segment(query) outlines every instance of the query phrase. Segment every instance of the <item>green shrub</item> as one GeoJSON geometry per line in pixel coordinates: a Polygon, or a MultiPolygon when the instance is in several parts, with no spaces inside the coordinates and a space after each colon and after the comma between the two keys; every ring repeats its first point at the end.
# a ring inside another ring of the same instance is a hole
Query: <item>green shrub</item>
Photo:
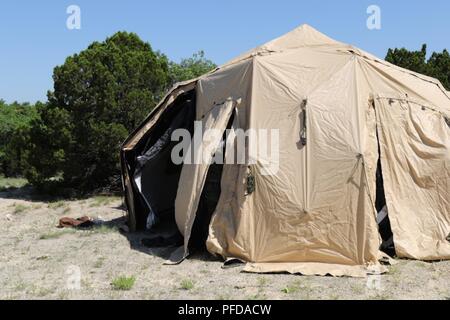
{"type": "Polygon", "coordinates": [[[180,285],[181,287],[181,289],[186,290],[190,290],[194,288],[194,282],[192,280],[188,279],[183,279],[185,280],[182,280],[180,285]]]}
{"type": "Polygon", "coordinates": [[[116,278],[111,282],[111,285],[114,290],[132,290],[130,289],[134,286],[136,279],[134,276],[129,277],[125,276],[121,276],[116,278]]]}
{"type": "Polygon", "coordinates": [[[118,156],[121,144],[132,130],[137,127],[160,99],[169,82],[167,58],[163,55],[153,51],[150,45],[142,41],[135,33],[119,32],[102,42],[94,42],[86,50],[67,58],[64,64],[55,68],[53,73],[54,91],[48,93],[48,103],[37,107],[38,117],[33,120],[29,134],[30,140],[30,149],[27,155],[27,177],[31,183],[41,188],[55,180],[62,186],[88,192],[114,184],[120,184],[120,168],[118,156]]]}

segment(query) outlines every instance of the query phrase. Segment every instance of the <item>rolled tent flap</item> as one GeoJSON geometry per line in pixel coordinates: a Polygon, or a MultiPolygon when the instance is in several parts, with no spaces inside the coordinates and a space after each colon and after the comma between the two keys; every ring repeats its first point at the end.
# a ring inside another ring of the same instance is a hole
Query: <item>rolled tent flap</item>
{"type": "Polygon", "coordinates": [[[387,205],[393,233],[396,252],[399,257],[427,260],[450,259],[450,242],[445,240],[450,231],[450,130],[442,113],[434,110],[434,108],[411,101],[407,99],[394,97],[390,98],[380,96],[376,101],[376,110],[386,197],[387,205]]]}
{"type": "Polygon", "coordinates": [[[204,116],[202,120],[197,122],[195,127],[193,140],[186,155],[192,156],[189,162],[185,160],[181,173],[179,185],[175,202],[175,218],[179,230],[184,236],[184,256],[188,255],[188,247],[191,230],[193,225],[200,198],[208,171],[210,165],[215,151],[218,147],[221,141],[222,137],[233,111],[236,101],[229,99],[223,103],[216,105],[204,116]]]}

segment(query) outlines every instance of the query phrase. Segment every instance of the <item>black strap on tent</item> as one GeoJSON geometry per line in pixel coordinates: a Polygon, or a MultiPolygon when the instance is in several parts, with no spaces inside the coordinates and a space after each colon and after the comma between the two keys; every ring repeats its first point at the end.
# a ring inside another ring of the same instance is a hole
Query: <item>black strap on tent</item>
{"type": "Polygon", "coordinates": [[[301,143],[304,147],[307,143],[307,108],[306,110],[307,103],[307,99],[304,99],[302,102],[301,106],[303,114],[302,119],[302,127],[300,137],[301,143]]]}
{"type": "Polygon", "coordinates": [[[251,166],[249,166],[248,169],[246,181],[246,192],[245,196],[251,195],[255,190],[256,186],[255,185],[255,177],[251,166]]]}

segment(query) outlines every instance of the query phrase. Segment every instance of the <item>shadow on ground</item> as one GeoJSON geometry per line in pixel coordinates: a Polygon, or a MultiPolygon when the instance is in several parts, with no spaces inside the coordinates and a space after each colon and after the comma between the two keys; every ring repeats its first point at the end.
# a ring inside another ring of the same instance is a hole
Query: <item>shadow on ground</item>
{"type": "MultiPolygon", "coordinates": [[[[135,250],[167,260],[169,260],[176,250],[183,246],[183,242],[182,237],[180,242],[179,236],[169,227],[164,224],[152,231],[128,232],[127,233],[126,221],[124,217],[122,220],[117,222],[117,226],[124,237],[128,240],[131,249],[135,250]],[[166,244],[162,243],[165,241],[169,243],[166,244]],[[152,245],[153,242],[156,245],[152,245]]],[[[187,260],[212,261],[218,261],[220,259],[212,255],[204,249],[192,249],[190,254],[187,260]]]]}
{"type": "Polygon", "coordinates": [[[73,189],[56,189],[50,194],[43,191],[39,191],[31,185],[27,184],[26,185],[19,187],[0,188],[0,199],[4,199],[21,200],[33,202],[43,202],[48,203],[60,201],[68,201],[87,200],[96,196],[122,196],[121,193],[113,192],[115,193],[109,192],[80,195],[73,189]]]}
{"type": "MultiPolygon", "coordinates": [[[[162,223],[153,231],[129,232],[126,223],[126,219],[124,216],[107,221],[102,221],[101,224],[93,226],[92,229],[101,228],[119,229],[121,235],[127,239],[131,249],[147,254],[159,257],[168,260],[171,256],[183,243],[181,236],[178,232],[166,224],[162,223]],[[169,241],[165,245],[164,241],[169,241]]],[[[88,197],[70,198],[58,196],[50,196],[37,192],[30,184],[22,187],[3,189],[0,193],[0,199],[19,200],[33,202],[43,202],[48,204],[60,201],[73,201],[90,199],[88,197]]],[[[219,260],[204,249],[194,249],[188,258],[189,260],[212,261],[219,260]]],[[[121,205],[110,207],[114,210],[127,211],[123,202],[121,205]]]]}

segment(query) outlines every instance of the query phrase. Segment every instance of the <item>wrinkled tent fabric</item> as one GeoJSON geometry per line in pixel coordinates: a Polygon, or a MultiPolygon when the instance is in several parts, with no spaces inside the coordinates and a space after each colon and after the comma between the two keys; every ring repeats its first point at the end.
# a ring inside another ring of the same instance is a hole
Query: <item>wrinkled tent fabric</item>
{"type": "MultiPolygon", "coordinates": [[[[254,193],[246,196],[246,177],[249,169],[247,165],[224,165],[220,198],[211,220],[207,245],[209,251],[226,259],[234,258],[250,263],[245,270],[252,272],[283,272],[360,276],[362,268],[378,266],[380,238],[377,227],[375,203],[377,162],[380,156],[385,177],[384,185],[397,256],[427,260],[450,259],[450,244],[445,238],[450,232],[450,141],[449,136],[450,96],[438,80],[397,67],[354,47],[333,40],[304,24],[292,32],[248,52],[198,79],[178,84],[135,132],[124,143],[121,156],[125,190],[131,229],[137,213],[133,204],[134,192],[126,157],[158,120],[161,115],[182,92],[196,90],[196,119],[201,120],[213,116],[212,126],[224,130],[233,109],[231,101],[240,101],[234,126],[244,129],[278,129],[280,137],[279,172],[269,176],[261,174],[267,159],[260,159],[251,167],[256,185],[254,193]],[[301,133],[306,129],[306,145],[301,144],[301,133]]],[[[184,257],[188,254],[187,245],[207,169],[205,165],[184,165],[178,186],[175,214],[179,230],[185,237],[184,257]]]]}
{"type": "Polygon", "coordinates": [[[380,138],[382,166],[385,168],[384,177],[387,188],[386,198],[392,227],[395,237],[395,245],[397,254],[408,258],[428,260],[450,259],[450,247],[446,237],[449,233],[450,219],[449,209],[450,193],[450,169],[448,160],[450,147],[450,130],[443,116],[437,111],[422,104],[418,104],[406,99],[383,98],[379,97],[377,101],[377,118],[380,138]]]}

